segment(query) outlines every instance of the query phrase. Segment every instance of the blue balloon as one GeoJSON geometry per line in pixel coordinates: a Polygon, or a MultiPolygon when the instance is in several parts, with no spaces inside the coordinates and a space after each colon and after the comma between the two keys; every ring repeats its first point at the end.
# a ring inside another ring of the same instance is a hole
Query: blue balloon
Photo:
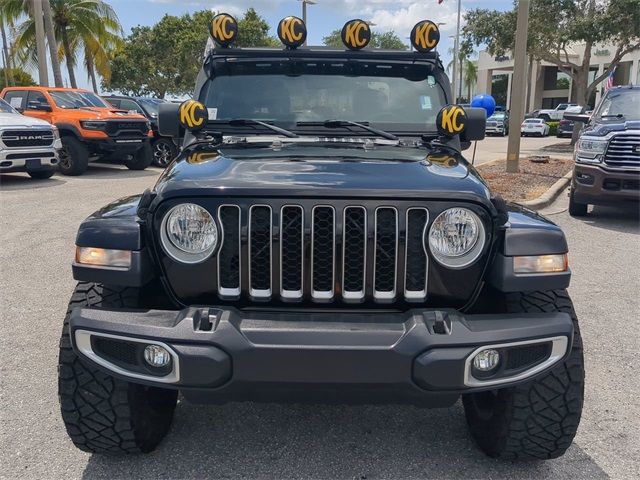
{"type": "Polygon", "coordinates": [[[487,117],[489,117],[494,113],[496,105],[496,101],[491,95],[485,94],[481,94],[474,97],[471,102],[471,106],[475,108],[481,108],[485,109],[487,113],[487,117]]]}

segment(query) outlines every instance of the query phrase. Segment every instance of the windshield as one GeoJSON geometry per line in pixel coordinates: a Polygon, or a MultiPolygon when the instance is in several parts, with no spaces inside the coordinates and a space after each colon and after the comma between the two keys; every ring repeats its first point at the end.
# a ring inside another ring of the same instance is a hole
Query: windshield
{"type": "Polygon", "coordinates": [[[55,103],[59,108],[70,109],[88,107],[113,108],[98,96],[90,92],[72,91],[49,91],[49,94],[52,96],[55,103]]]}
{"type": "Polygon", "coordinates": [[[157,116],[159,107],[159,105],[167,102],[161,99],[147,98],[138,98],[137,100],[147,112],[149,114],[152,116],[157,116]]]}
{"type": "Polygon", "coordinates": [[[0,99],[0,113],[12,113],[17,114],[18,112],[11,107],[7,102],[2,99],[0,99]]]}
{"type": "Polygon", "coordinates": [[[236,75],[219,75],[208,81],[201,99],[209,109],[210,120],[252,119],[282,124],[284,128],[295,126],[297,122],[323,122],[327,120],[336,120],[362,122],[378,126],[388,131],[419,132],[434,130],[437,113],[446,104],[443,90],[423,66],[407,66],[359,65],[352,67],[352,75],[345,75],[346,65],[323,65],[319,64],[305,64],[304,73],[291,74],[293,67],[285,64],[278,67],[265,68],[266,73],[259,72],[260,65],[248,68],[249,72],[236,75]]]}
{"type": "Polygon", "coordinates": [[[627,121],[636,121],[640,120],[640,89],[635,88],[633,89],[628,89],[615,91],[611,91],[602,101],[597,109],[594,113],[594,118],[600,118],[605,117],[606,121],[620,117],[627,121]]]}
{"type": "Polygon", "coordinates": [[[496,113],[487,119],[489,120],[504,120],[506,116],[504,112],[503,114],[502,112],[500,113],[496,113]]]}

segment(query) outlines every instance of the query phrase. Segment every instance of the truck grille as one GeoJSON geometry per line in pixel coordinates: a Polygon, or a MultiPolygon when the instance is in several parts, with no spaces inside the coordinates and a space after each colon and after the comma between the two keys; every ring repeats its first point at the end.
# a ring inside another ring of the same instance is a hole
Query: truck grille
{"type": "Polygon", "coordinates": [[[217,256],[218,277],[217,294],[224,299],[238,299],[245,290],[253,301],[264,301],[276,298],[287,302],[309,299],[314,302],[330,302],[339,300],[349,303],[357,303],[372,299],[381,303],[393,302],[403,297],[407,301],[424,301],[427,296],[427,279],[428,259],[423,246],[423,235],[430,216],[427,208],[415,207],[400,209],[390,206],[368,208],[358,205],[312,205],[284,204],[276,206],[268,205],[232,205],[218,206],[222,243],[217,256]],[[243,250],[243,241],[247,241],[247,248],[243,250]]]}
{"type": "Polygon", "coordinates": [[[110,136],[146,136],[148,131],[147,122],[142,120],[132,121],[113,120],[107,122],[106,133],[110,136]]]}
{"type": "Polygon", "coordinates": [[[613,136],[609,142],[605,155],[604,161],[608,166],[623,169],[627,168],[636,169],[640,169],[640,134],[632,134],[626,133],[613,136]]]}
{"type": "Polygon", "coordinates": [[[43,147],[52,145],[54,140],[54,135],[51,129],[34,129],[30,130],[8,130],[3,132],[1,136],[2,143],[8,148],[37,147],[43,147]]]}

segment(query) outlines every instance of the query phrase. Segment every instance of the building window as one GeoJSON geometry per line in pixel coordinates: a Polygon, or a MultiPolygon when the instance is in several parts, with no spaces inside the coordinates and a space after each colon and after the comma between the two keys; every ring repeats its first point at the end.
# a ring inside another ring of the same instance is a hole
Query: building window
{"type": "Polygon", "coordinates": [[[568,90],[570,87],[571,80],[569,76],[565,73],[560,71],[557,67],[544,67],[544,90],[568,90]]]}

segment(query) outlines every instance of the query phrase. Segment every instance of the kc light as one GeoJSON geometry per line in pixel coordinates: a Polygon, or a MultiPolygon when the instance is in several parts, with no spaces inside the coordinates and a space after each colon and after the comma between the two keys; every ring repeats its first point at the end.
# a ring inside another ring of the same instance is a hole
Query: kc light
{"type": "Polygon", "coordinates": [[[436,260],[443,265],[450,268],[463,268],[474,262],[481,255],[485,241],[485,232],[483,224],[479,217],[473,212],[465,208],[458,207],[446,210],[439,215],[432,224],[428,236],[429,249],[436,260]]]}
{"type": "Polygon", "coordinates": [[[123,268],[130,269],[132,256],[131,251],[125,250],[106,249],[91,247],[78,247],[77,246],[75,259],[78,264],[100,267],[123,268]]]}
{"type": "Polygon", "coordinates": [[[214,220],[207,210],[198,205],[190,203],[183,203],[172,208],[164,217],[161,227],[161,241],[166,252],[175,259],[183,263],[200,263],[212,254],[218,243],[218,231],[214,220]]]}
{"type": "Polygon", "coordinates": [[[552,255],[526,256],[517,256],[513,258],[514,266],[514,273],[520,274],[537,273],[545,273],[564,272],[568,271],[568,258],[567,254],[554,254],[552,255]]]}

